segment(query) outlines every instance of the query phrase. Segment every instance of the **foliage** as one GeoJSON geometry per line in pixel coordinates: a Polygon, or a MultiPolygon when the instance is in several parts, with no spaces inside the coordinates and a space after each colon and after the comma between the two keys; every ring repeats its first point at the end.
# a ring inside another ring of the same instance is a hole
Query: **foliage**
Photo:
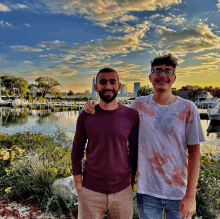
{"type": "MultiPolygon", "coordinates": [[[[67,177],[71,175],[70,159],[71,145],[66,135],[59,130],[52,136],[47,136],[41,133],[32,133],[28,132],[13,134],[15,135],[0,134],[0,196],[7,196],[11,200],[26,201],[37,204],[44,208],[58,209],[57,205],[62,201],[53,194],[52,189],[52,183],[57,179],[67,177]],[[53,197],[53,202],[49,204],[50,197],[53,197]]],[[[61,209],[66,209],[64,200],[62,202],[61,209]]],[[[73,204],[67,203],[70,207],[73,204]]]]}
{"type": "Polygon", "coordinates": [[[39,91],[42,95],[44,97],[49,93],[53,93],[53,94],[60,91],[57,90],[58,85],[59,87],[60,85],[61,84],[54,79],[49,77],[40,77],[35,80],[37,83],[37,85],[36,85],[39,90],[39,91]]]}
{"type": "Polygon", "coordinates": [[[149,85],[146,86],[142,86],[138,89],[137,94],[138,98],[140,96],[146,96],[153,93],[152,87],[151,89],[149,85]]]}
{"type": "Polygon", "coordinates": [[[1,76],[2,84],[5,88],[8,95],[17,95],[26,96],[27,91],[28,87],[28,83],[24,78],[20,77],[11,76],[7,75],[1,76]]]}
{"type": "Polygon", "coordinates": [[[217,218],[217,216],[216,215],[220,213],[220,159],[216,159],[212,156],[207,154],[206,155],[201,157],[200,175],[199,176],[198,184],[197,188],[198,188],[196,200],[197,202],[197,214],[198,216],[202,216],[203,219],[210,219],[217,218]]]}
{"type": "Polygon", "coordinates": [[[69,96],[73,96],[74,94],[75,93],[71,90],[69,90],[68,95],[69,96]]]}
{"type": "Polygon", "coordinates": [[[176,88],[172,88],[172,94],[177,96],[178,94],[178,90],[176,88]]]}

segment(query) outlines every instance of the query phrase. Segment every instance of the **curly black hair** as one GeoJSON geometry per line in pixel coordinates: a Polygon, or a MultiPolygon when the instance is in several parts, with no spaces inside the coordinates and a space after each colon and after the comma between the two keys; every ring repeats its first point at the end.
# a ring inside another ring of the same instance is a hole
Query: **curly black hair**
{"type": "Polygon", "coordinates": [[[174,68],[176,68],[178,64],[178,62],[177,64],[178,59],[174,57],[171,53],[167,53],[169,54],[166,54],[162,56],[155,57],[153,61],[151,61],[151,70],[152,70],[154,66],[165,64],[166,65],[170,65],[174,68]]]}

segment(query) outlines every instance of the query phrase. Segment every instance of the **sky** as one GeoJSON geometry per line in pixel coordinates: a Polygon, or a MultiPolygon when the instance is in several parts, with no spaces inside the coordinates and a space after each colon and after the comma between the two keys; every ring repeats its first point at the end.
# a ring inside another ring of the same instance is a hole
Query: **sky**
{"type": "Polygon", "coordinates": [[[128,92],[133,92],[135,82],[141,82],[141,86],[151,85],[148,78],[150,71],[150,63],[156,56],[171,53],[178,58],[178,66],[176,72],[177,78],[173,87],[179,89],[183,86],[188,85],[211,86],[215,87],[220,86],[220,0],[88,0],[7,0],[0,2],[0,75],[11,75],[24,78],[30,83],[34,83],[38,77],[50,77],[61,83],[60,90],[65,93],[72,89],[74,93],[92,89],[92,80],[99,70],[105,67],[112,67],[119,73],[121,83],[127,84],[128,92]]]}

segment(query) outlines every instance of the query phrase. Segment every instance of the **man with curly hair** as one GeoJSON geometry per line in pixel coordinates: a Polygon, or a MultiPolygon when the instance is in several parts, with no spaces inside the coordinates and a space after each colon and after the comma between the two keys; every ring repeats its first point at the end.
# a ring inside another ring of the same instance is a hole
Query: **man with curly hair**
{"type": "MultiPolygon", "coordinates": [[[[172,94],[172,86],[176,79],[176,75],[177,59],[170,54],[157,57],[151,62],[151,72],[149,75],[149,79],[153,87],[153,94],[136,98],[129,107],[138,110],[140,119],[139,134],[138,159],[138,169],[137,174],[138,178],[137,187],[137,196],[138,208],[141,219],[161,219],[164,211],[167,219],[182,219],[192,217],[196,211],[196,187],[198,179],[200,163],[200,142],[204,142],[204,137],[197,108],[193,102],[181,98],[172,94]]],[[[93,106],[89,105],[88,108],[94,113],[93,106]]]]}

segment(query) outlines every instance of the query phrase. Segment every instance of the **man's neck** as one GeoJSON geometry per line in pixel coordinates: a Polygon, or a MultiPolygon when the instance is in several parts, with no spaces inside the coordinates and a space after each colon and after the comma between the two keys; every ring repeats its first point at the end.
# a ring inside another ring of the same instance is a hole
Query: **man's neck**
{"type": "Polygon", "coordinates": [[[153,93],[153,98],[156,103],[163,105],[169,105],[171,102],[170,103],[171,99],[172,93],[171,91],[161,92],[162,93],[155,91],[153,93]]]}
{"type": "Polygon", "coordinates": [[[113,110],[117,109],[119,105],[118,104],[116,99],[115,98],[112,102],[108,103],[104,102],[101,98],[100,101],[99,106],[104,110],[113,110]]]}

